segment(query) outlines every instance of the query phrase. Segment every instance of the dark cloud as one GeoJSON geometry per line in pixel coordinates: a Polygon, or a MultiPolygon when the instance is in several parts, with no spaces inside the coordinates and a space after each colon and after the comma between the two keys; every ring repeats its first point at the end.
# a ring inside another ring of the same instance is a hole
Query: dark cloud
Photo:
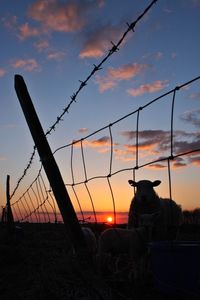
{"type": "Polygon", "coordinates": [[[191,124],[199,128],[200,128],[200,109],[198,109],[196,110],[188,111],[181,115],[180,118],[183,121],[191,124]]]}
{"type": "MultiPolygon", "coordinates": [[[[159,154],[163,155],[156,159],[161,160],[171,155],[171,131],[157,130],[146,130],[138,132],[138,150],[146,155],[159,154]]],[[[195,132],[189,133],[184,131],[178,130],[173,132],[173,137],[172,141],[173,141],[172,149],[174,155],[177,155],[196,150],[200,149],[200,132],[195,132]]],[[[120,134],[129,140],[134,140],[136,143],[136,131],[124,131],[120,134]]],[[[182,167],[187,165],[187,160],[180,158],[176,158],[173,162],[173,167],[182,167]]],[[[130,152],[135,153],[137,146],[135,142],[134,144],[124,144],[125,149],[130,152]]],[[[190,159],[190,163],[197,163],[200,161],[196,158],[190,159]]],[[[156,167],[152,165],[152,168],[165,167],[159,163],[156,167]]]]}

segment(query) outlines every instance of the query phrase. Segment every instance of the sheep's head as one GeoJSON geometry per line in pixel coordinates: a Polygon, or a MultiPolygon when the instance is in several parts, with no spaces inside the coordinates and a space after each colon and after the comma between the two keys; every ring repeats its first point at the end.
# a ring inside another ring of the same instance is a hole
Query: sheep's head
{"type": "Polygon", "coordinates": [[[154,190],[154,187],[159,185],[161,182],[160,180],[156,180],[152,182],[153,181],[147,180],[141,180],[137,182],[132,180],[130,180],[128,181],[131,186],[136,187],[136,192],[135,196],[138,197],[136,198],[142,202],[149,202],[147,201],[153,198],[153,197],[157,196],[154,190]]]}

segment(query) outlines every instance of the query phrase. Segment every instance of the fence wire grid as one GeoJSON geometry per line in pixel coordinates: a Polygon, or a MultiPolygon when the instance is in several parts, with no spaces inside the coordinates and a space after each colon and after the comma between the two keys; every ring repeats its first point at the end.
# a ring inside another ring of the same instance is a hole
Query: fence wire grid
{"type": "MultiPolygon", "coordinates": [[[[117,212],[122,203],[127,201],[127,212],[129,208],[130,199],[123,199],[123,192],[119,191],[119,185],[127,184],[127,180],[131,178],[135,180],[141,177],[140,170],[155,168],[161,169],[165,174],[165,180],[168,184],[168,194],[170,199],[172,199],[172,169],[174,165],[183,163],[185,158],[191,161],[199,157],[200,150],[199,143],[188,143],[188,147],[183,152],[180,146],[181,142],[180,138],[182,131],[174,128],[175,118],[175,107],[181,92],[185,92],[185,87],[199,82],[200,76],[182,84],[152,100],[144,105],[115,121],[97,130],[78,140],[74,140],[69,144],[63,145],[56,149],[53,153],[62,173],[65,184],[80,221],[85,222],[89,221],[87,211],[90,211],[90,221],[95,222],[99,221],[97,214],[103,202],[105,206],[105,210],[112,212],[114,225],[117,223],[117,212]],[[144,129],[142,119],[146,117],[147,111],[155,109],[159,105],[163,105],[163,112],[168,120],[168,130],[158,129],[144,129]],[[145,156],[150,139],[156,141],[160,150],[154,153],[149,153],[145,156]],[[132,142],[126,145],[119,141],[121,136],[128,138],[132,142]],[[166,103],[169,107],[166,113],[166,103]],[[145,139],[145,135],[150,137],[145,139]]],[[[42,165],[35,179],[21,196],[16,201],[12,201],[11,205],[15,220],[21,222],[55,222],[62,221],[56,202],[43,170],[42,165]]]]}

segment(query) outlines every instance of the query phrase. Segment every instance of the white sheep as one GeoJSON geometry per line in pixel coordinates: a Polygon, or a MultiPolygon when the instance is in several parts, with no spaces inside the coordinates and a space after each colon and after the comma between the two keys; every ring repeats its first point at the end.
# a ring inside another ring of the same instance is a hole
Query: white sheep
{"type": "Polygon", "coordinates": [[[154,189],[157,186],[162,182],[159,180],[152,182],[148,180],[142,180],[138,182],[132,180],[128,180],[130,185],[136,187],[136,192],[134,197],[131,202],[128,218],[128,229],[133,228],[141,226],[141,218],[138,216],[146,214],[147,215],[157,211],[155,220],[154,218],[153,235],[153,239],[160,240],[171,238],[175,239],[179,228],[182,223],[183,217],[181,207],[174,200],[161,198],[158,196],[154,189]]]}

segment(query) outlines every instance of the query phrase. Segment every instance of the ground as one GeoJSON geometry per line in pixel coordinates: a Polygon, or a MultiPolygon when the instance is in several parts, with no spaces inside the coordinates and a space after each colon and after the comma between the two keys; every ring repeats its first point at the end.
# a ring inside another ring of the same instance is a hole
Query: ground
{"type": "MultiPolygon", "coordinates": [[[[151,275],[142,282],[127,282],[127,274],[123,273],[119,274],[108,273],[102,278],[97,271],[95,263],[90,256],[83,254],[76,259],[70,250],[70,245],[66,235],[65,226],[62,224],[21,224],[22,229],[13,234],[8,234],[6,229],[1,223],[0,232],[0,300],[44,300],[48,299],[57,300],[67,299],[78,300],[91,300],[99,299],[97,300],[140,299],[152,299],[156,300],[165,299],[185,299],[182,297],[165,295],[158,291],[151,275]]],[[[199,227],[190,229],[187,226],[184,230],[184,239],[193,239],[199,237],[199,227]]],[[[93,228],[98,235],[105,227],[104,225],[99,225],[93,228]]]]}

